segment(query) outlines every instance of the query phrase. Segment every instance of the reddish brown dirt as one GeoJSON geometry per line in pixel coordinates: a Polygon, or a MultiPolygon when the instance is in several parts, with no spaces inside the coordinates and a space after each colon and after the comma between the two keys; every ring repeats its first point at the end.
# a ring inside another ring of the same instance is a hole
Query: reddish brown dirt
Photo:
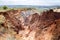
{"type": "MultiPolygon", "coordinates": [[[[32,31],[35,31],[36,32],[35,37],[36,40],[60,40],[60,12],[53,12],[53,10],[51,8],[50,10],[43,12],[42,11],[42,15],[40,15],[37,13],[33,14],[26,18],[28,25],[27,23],[27,25],[30,31],[28,34],[32,31]],[[29,20],[27,20],[27,19],[28,19],[29,20]]],[[[12,10],[14,11],[8,11],[3,13],[4,17],[5,15],[6,20],[9,20],[12,24],[12,25],[16,26],[12,28],[17,32],[18,35],[19,33],[19,31],[24,29],[24,27],[23,29],[24,25],[22,25],[20,20],[16,19],[16,17],[17,16],[13,15],[18,13],[19,14],[21,13],[16,10],[12,10]]]]}

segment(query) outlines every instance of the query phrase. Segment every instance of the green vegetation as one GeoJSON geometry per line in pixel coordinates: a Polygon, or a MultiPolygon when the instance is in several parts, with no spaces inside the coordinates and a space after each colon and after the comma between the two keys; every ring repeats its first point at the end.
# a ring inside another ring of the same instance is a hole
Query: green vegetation
{"type": "Polygon", "coordinates": [[[4,11],[5,10],[9,8],[7,6],[3,6],[4,11]]]}
{"type": "Polygon", "coordinates": [[[4,11],[2,12],[10,10],[15,10],[19,9],[22,10],[26,10],[24,11],[28,10],[37,9],[32,7],[33,8],[14,8],[16,7],[12,8],[7,7],[9,6],[3,5],[5,6],[0,6],[0,11],[4,11]]]}
{"type": "Polygon", "coordinates": [[[10,9],[6,6],[0,6],[0,10],[5,10],[10,9]]]}
{"type": "Polygon", "coordinates": [[[4,12],[10,10],[12,9],[7,6],[0,6],[0,12],[4,12]]]}

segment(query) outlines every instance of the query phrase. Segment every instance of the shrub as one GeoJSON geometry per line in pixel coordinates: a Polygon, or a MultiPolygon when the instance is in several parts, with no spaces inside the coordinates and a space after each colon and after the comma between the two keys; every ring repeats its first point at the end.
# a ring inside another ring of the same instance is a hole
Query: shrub
{"type": "Polygon", "coordinates": [[[5,10],[9,8],[7,6],[3,6],[4,11],[5,10]]]}

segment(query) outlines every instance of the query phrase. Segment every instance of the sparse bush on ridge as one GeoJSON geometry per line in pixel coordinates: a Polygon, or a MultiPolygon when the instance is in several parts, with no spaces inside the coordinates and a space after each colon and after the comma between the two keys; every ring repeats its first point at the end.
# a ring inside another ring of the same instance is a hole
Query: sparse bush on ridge
{"type": "Polygon", "coordinates": [[[5,10],[9,8],[7,6],[3,6],[4,11],[5,10]]]}

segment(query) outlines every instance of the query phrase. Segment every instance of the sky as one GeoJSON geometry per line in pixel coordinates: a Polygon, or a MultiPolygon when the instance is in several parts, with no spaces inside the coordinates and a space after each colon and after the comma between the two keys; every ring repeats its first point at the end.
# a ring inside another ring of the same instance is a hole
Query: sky
{"type": "Polygon", "coordinates": [[[56,5],[60,5],[60,0],[0,0],[0,5],[34,5],[47,6],[56,5]]]}

